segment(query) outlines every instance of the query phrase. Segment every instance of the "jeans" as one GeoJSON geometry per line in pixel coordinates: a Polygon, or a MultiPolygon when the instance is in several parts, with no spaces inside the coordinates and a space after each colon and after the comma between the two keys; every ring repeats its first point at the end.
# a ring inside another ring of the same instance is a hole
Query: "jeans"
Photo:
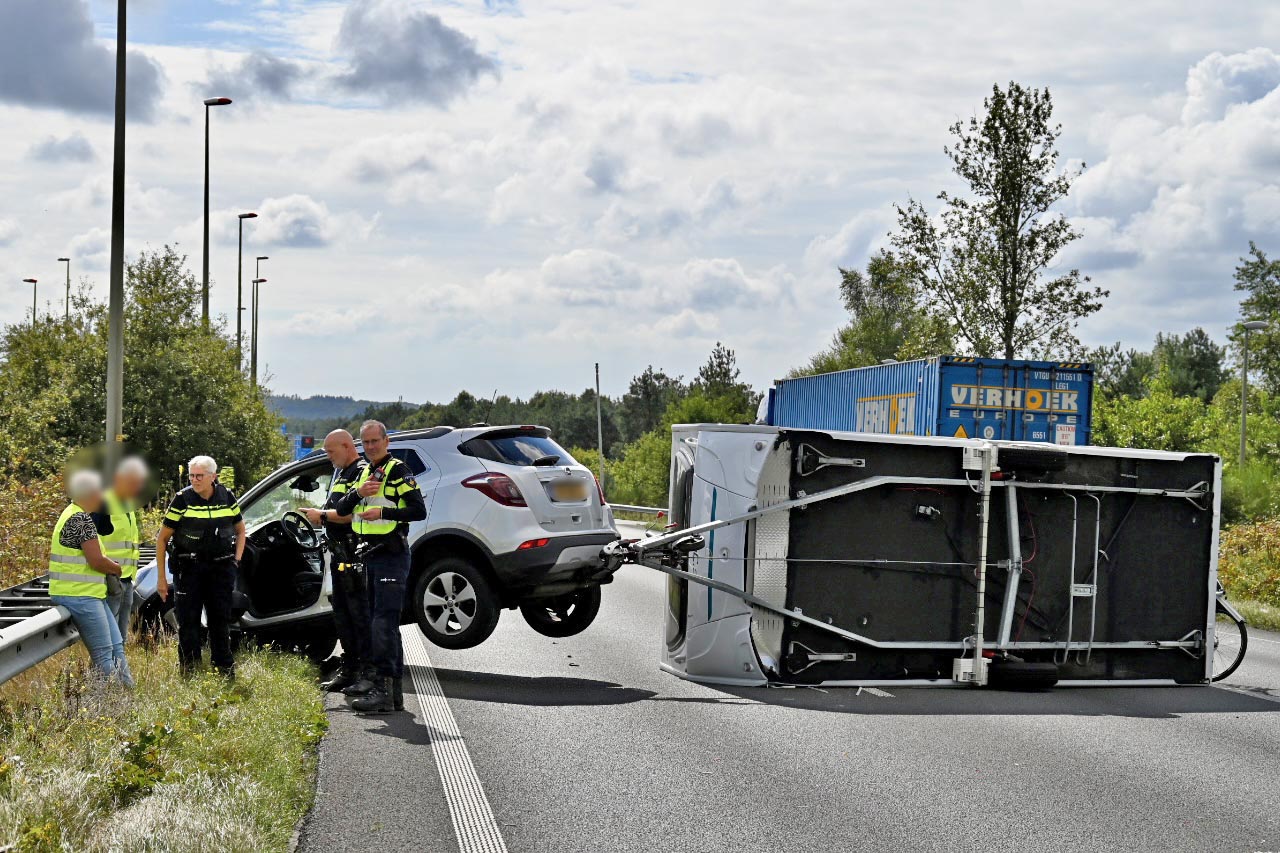
{"type": "Polygon", "coordinates": [[[371,623],[370,661],[378,677],[401,678],[403,671],[403,652],[400,630],[400,617],[407,594],[406,588],[410,567],[410,557],[407,552],[391,553],[381,550],[366,558],[366,574],[368,579],[371,623]]]}
{"type": "Polygon", "coordinates": [[[211,662],[216,669],[224,673],[232,673],[234,669],[229,632],[235,574],[234,562],[228,560],[209,563],[182,562],[175,577],[174,602],[179,625],[179,663],[184,674],[193,671],[201,663],[201,611],[206,612],[211,662]]]}
{"type": "Polygon", "coordinates": [[[74,623],[90,655],[93,668],[106,679],[117,678],[124,686],[132,688],[134,684],[124,652],[124,644],[119,631],[118,623],[106,600],[85,596],[52,596],[51,600],[56,605],[66,608],[71,614],[74,623]]]}
{"type": "Polygon", "coordinates": [[[122,640],[127,642],[131,619],[134,600],[134,585],[132,579],[119,579],[124,590],[120,596],[108,596],[106,600],[109,608],[117,622],[119,633],[122,640]]]}
{"type": "Polygon", "coordinates": [[[336,556],[331,560],[333,593],[332,597],[334,621],[339,640],[342,644],[344,665],[355,673],[369,665],[370,623],[369,592],[365,573],[354,571],[349,565],[342,571],[337,571],[338,560],[336,556]]]}

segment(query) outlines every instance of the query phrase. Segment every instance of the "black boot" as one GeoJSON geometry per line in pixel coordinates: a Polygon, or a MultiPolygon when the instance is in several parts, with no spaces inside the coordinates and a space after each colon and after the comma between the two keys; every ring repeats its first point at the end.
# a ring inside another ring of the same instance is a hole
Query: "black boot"
{"type": "Polygon", "coordinates": [[[394,689],[392,685],[393,679],[385,677],[380,677],[375,680],[373,689],[367,694],[356,699],[352,702],[351,707],[357,712],[378,714],[391,712],[395,710],[393,697],[394,689]]]}
{"type": "Polygon", "coordinates": [[[374,689],[375,685],[375,676],[371,668],[366,667],[362,669],[357,680],[340,691],[347,696],[364,696],[374,689]]]}
{"type": "Polygon", "coordinates": [[[332,678],[322,684],[323,689],[329,692],[341,692],[346,688],[357,682],[357,672],[354,668],[350,668],[343,666],[336,671],[332,678]]]}
{"type": "Polygon", "coordinates": [[[402,678],[391,678],[393,690],[393,706],[395,711],[404,711],[403,687],[402,678]]]}

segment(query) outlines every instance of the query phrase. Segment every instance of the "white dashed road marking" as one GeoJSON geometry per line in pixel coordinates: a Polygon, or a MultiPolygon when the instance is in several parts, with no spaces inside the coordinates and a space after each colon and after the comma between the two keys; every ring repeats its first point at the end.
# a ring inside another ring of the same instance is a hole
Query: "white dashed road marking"
{"type": "Polygon", "coordinates": [[[425,720],[431,728],[431,745],[461,853],[507,853],[507,848],[465,742],[443,692],[427,652],[423,638],[415,625],[402,627],[402,637],[406,664],[410,670],[425,720]]]}

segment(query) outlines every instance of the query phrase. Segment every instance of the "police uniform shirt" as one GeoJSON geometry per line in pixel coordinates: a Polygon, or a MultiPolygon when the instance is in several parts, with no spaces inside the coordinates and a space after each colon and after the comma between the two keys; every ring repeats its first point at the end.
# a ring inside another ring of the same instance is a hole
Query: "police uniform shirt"
{"type": "MultiPolygon", "coordinates": [[[[409,522],[425,519],[427,515],[425,501],[415,479],[401,460],[389,455],[375,465],[371,462],[367,463],[371,467],[384,469],[386,481],[384,496],[393,501],[400,499],[406,504],[402,507],[384,507],[381,516],[383,520],[397,522],[394,534],[401,538],[407,536],[409,522]]],[[[335,505],[340,515],[351,515],[363,499],[357,488],[353,488],[335,505]]]]}
{"type": "MultiPolygon", "coordinates": [[[[332,511],[332,515],[349,515],[338,510],[339,504],[361,473],[367,464],[363,458],[358,457],[354,462],[342,469],[335,469],[327,498],[321,509],[332,511]]],[[[348,536],[352,532],[350,523],[340,524],[325,520],[324,526],[330,538],[348,536]]]]}
{"type": "Polygon", "coordinates": [[[191,485],[178,492],[165,513],[162,524],[174,532],[173,540],[178,552],[209,558],[234,556],[234,527],[244,519],[235,495],[221,483],[215,483],[209,498],[202,498],[191,485]]]}

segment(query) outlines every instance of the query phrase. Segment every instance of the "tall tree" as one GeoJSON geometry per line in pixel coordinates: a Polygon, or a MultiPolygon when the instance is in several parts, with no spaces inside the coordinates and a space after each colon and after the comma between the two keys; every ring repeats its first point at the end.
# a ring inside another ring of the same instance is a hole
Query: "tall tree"
{"type": "MultiPolygon", "coordinates": [[[[1261,378],[1263,385],[1273,393],[1280,392],[1280,261],[1270,259],[1254,242],[1250,240],[1248,257],[1243,257],[1235,271],[1235,289],[1246,294],[1240,304],[1241,321],[1264,320],[1271,324],[1267,330],[1249,333],[1249,358],[1251,375],[1261,378]]],[[[1243,343],[1244,329],[1237,327],[1230,337],[1238,353],[1243,343]]]]}
{"type": "Polygon", "coordinates": [[[642,373],[632,378],[628,390],[622,399],[620,415],[625,434],[630,441],[658,426],[664,413],[670,405],[683,397],[687,391],[681,376],[671,376],[649,364],[642,373]]]}
{"type": "Polygon", "coordinates": [[[1030,89],[1011,81],[1006,90],[996,85],[984,103],[984,116],[953,124],[954,145],[943,148],[957,174],[969,187],[969,198],[940,192],[944,210],[936,221],[915,199],[898,208],[898,230],[891,238],[914,283],[953,319],[957,340],[977,356],[1068,355],[1081,348],[1075,333],[1079,320],[1099,310],[1108,291],[1088,287],[1089,279],[1075,269],[1057,275],[1050,269],[1061,250],[1080,236],[1065,217],[1050,209],[1067,194],[1078,171],[1059,171],[1057,143],[1062,127],[1052,123],[1052,101],[1048,90],[1030,89]]]}
{"type": "Polygon", "coordinates": [[[1152,354],[1131,348],[1125,351],[1117,341],[1114,345],[1094,348],[1086,353],[1085,359],[1093,365],[1097,396],[1110,399],[1122,397],[1137,398],[1145,397],[1148,391],[1148,381],[1156,375],[1156,363],[1152,354]]]}
{"type": "Polygon", "coordinates": [[[1225,348],[1213,341],[1202,328],[1198,327],[1184,335],[1158,333],[1152,354],[1158,371],[1166,372],[1171,391],[1177,396],[1193,396],[1206,403],[1213,400],[1227,377],[1224,366],[1225,348]]]}
{"type": "Polygon", "coordinates": [[[748,384],[740,381],[740,370],[737,365],[735,352],[717,341],[707,361],[699,370],[697,376],[690,386],[691,394],[708,398],[725,398],[739,408],[750,409],[754,407],[757,396],[748,384]]]}
{"type": "MultiPolygon", "coordinates": [[[[287,458],[287,444],[279,429],[280,419],[268,409],[261,389],[254,388],[239,365],[234,341],[219,324],[206,329],[200,319],[200,285],[186,267],[186,258],[167,246],[158,251],[145,251],[125,269],[125,308],[124,423],[129,446],[145,455],[167,481],[193,454],[211,454],[223,465],[235,467],[239,483],[251,482],[287,458]]],[[[64,463],[67,452],[100,443],[105,407],[107,307],[81,294],[76,297],[70,322],[49,320],[6,327],[0,340],[0,452],[23,473],[45,474],[64,463]]]]}
{"type": "Polygon", "coordinates": [[[950,322],[930,310],[905,269],[891,251],[880,250],[869,258],[865,271],[841,268],[840,294],[852,321],[834,334],[831,346],[814,356],[807,365],[792,372],[795,376],[810,375],[878,364],[887,359],[905,359],[945,353],[952,349],[950,322]]]}

